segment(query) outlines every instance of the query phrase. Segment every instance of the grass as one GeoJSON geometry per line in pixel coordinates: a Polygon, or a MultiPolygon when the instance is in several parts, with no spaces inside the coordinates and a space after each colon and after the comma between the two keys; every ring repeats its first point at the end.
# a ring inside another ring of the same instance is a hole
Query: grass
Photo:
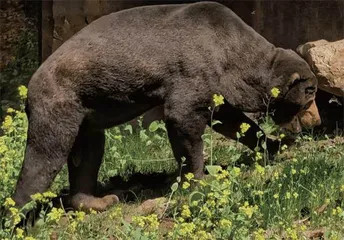
{"type": "MultiPolygon", "coordinates": [[[[55,195],[51,194],[36,197],[26,208],[35,209],[37,202],[48,202],[48,206],[42,209],[34,226],[28,225],[24,228],[13,229],[22,217],[22,209],[15,210],[10,199],[20,168],[25,146],[27,121],[22,109],[10,111],[2,126],[5,135],[0,138],[0,179],[0,204],[6,211],[1,212],[0,239],[176,239],[306,239],[312,236],[321,236],[326,239],[344,239],[344,171],[344,139],[339,136],[330,139],[326,136],[316,137],[307,134],[299,136],[297,144],[276,157],[274,164],[264,166],[261,159],[237,142],[225,140],[222,136],[207,131],[203,138],[205,145],[206,164],[210,163],[210,153],[213,152],[213,165],[220,165],[225,169],[212,172],[202,181],[196,181],[189,175],[186,184],[175,178],[164,185],[164,176],[177,170],[170,147],[163,122],[154,122],[149,129],[138,128],[133,130],[130,125],[119,126],[106,131],[106,150],[99,177],[100,183],[108,183],[115,191],[124,181],[129,180],[126,192],[134,195],[131,201],[123,202],[102,213],[93,212],[86,213],[59,208],[49,200],[55,195]],[[250,164],[239,164],[243,158],[250,159],[250,164]],[[160,189],[152,188],[155,182],[161,182],[160,189]],[[145,199],[160,196],[160,202],[145,199]],[[139,174],[142,180],[129,182],[139,174]]],[[[58,193],[62,189],[68,187],[67,172],[65,167],[55,180],[50,191],[58,193]]],[[[269,123],[266,127],[273,129],[269,123]]]]}

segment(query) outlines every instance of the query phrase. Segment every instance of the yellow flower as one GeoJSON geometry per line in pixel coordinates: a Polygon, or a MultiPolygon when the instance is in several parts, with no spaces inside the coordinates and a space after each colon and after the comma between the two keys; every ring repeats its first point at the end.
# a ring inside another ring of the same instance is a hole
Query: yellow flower
{"type": "Polygon", "coordinates": [[[30,237],[25,237],[25,239],[23,240],[37,240],[35,238],[28,236],[30,237]]]}
{"type": "Polygon", "coordinates": [[[275,199],[279,198],[279,194],[274,194],[273,196],[275,199]]]}
{"type": "Polygon", "coordinates": [[[255,238],[255,240],[263,240],[267,239],[265,237],[265,230],[261,228],[258,229],[258,230],[254,232],[255,238]]]}
{"type": "Polygon", "coordinates": [[[265,193],[263,191],[259,190],[257,191],[255,191],[254,194],[260,196],[261,196],[265,193]]]}
{"type": "Polygon", "coordinates": [[[75,213],[76,217],[76,220],[80,222],[82,222],[85,218],[85,214],[86,216],[85,212],[80,211],[76,211],[75,213]]]}
{"type": "Polygon", "coordinates": [[[251,218],[253,214],[258,208],[257,206],[250,206],[248,202],[246,201],[243,206],[239,207],[239,210],[246,214],[249,217],[247,218],[251,218]]]}
{"type": "Polygon", "coordinates": [[[273,175],[275,179],[279,179],[279,174],[276,170],[276,173],[275,171],[273,175]]]}
{"type": "Polygon", "coordinates": [[[21,99],[25,99],[27,97],[27,93],[28,91],[26,87],[22,85],[18,87],[19,95],[21,98],[21,99]]]}
{"type": "Polygon", "coordinates": [[[7,111],[7,113],[12,113],[16,111],[12,108],[8,108],[7,111]]]}
{"type": "Polygon", "coordinates": [[[143,228],[145,224],[143,217],[139,216],[133,216],[132,218],[132,222],[139,226],[139,227],[143,228]]]}
{"type": "Polygon", "coordinates": [[[12,198],[6,198],[4,205],[6,207],[11,207],[15,206],[15,203],[12,198]]]}
{"type": "Polygon", "coordinates": [[[273,98],[277,98],[280,93],[280,90],[277,88],[275,87],[271,89],[271,95],[273,98]]]}
{"type": "Polygon", "coordinates": [[[286,135],[282,133],[281,135],[280,133],[280,139],[283,139],[285,136],[286,135]]]}
{"type": "Polygon", "coordinates": [[[298,193],[294,192],[293,195],[295,199],[298,198],[299,194],[298,196],[298,193]]]}
{"type": "Polygon", "coordinates": [[[42,194],[43,198],[54,198],[58,196],[54,193],[49,191],[47,192],[46,192],[42,194]]]}
{"type": "Polygon", "coordinates": [[[286,230],[288,237],[292,239],[293,240],[294,240],[298,239],[297,233],[295,232],[297,231],[290,228],[287,228],[286,230]]]}
{"type": "Polygon", "coordinates": [[[291,194],[292,193],[288,192],[286,194],[286,199],[290,199],[291,198],[291,194]]]}
{"type": "Polygon", "coordinates": [[[47,214],[48,220],[53,221],[57,223],[63,215],[64,213],[63,209],[59,208],[58,209],[54,207],[53,207],[50,213],[47,214]]]}
{"type": "Polygon", "coordinates": [[[194,231],[196,227],[194,223],[183,223],[181,224],[180,235],[186,237],[188,236],[191,236],[194,231]]]}
{"type": "Polygon", "coordinates": [[[185,178],[189,181],[194,178],[194,174],[192,173],[187,173],[186,175],[185,173],[185,178]]]}
{"type": "Polygon", "coordinates": [[[186,219],[190,217],[191,217],[191,212],[188,206],[187,205],[183,205],[182,209],[183,209],[181,213],[181,216],[186,219]]]}
{"type": "Polygon", "coordinates": [[[291,170],[292,175],[295,175],[297,172],[294,168],[291,170]]]}
{"type": "Polygon", "coordinates": [[[284,144],[283,146],[282,144],[281,150],[283,151],[287,149],[288,147],[288,146],[284,144]]]}
{"type": "Polygon", "coordinates": [[[242,123],[240,126],[240,130],[241,134],[242,134],[246,133],[251,126],[249,125],[251,124],[246,123],[242,123]]]}
{"type": "Polygon", "coordinates": [[[255,157],[256,161],[262,160],[263,158],[263,156],[261,152],[256,152],[256,156],[255,157]]]}
{"type": "Polygon", "coordinates": [[[190,183],[188,182],[184,182],[182,186],[183,189],[186,189],[190,187],[190,183]]]}
{"type": "Polygon", "coordinates": [[[240,175],[241,171],[241,169],[237,167],[233,167],[233,173],[234,177],[236,177],[240,175]]]}
{"type": "Polygon", "coordinates": [[[13,120],[11,116],[7,115],[4,120],[3,124],[2,125],[3,128],[7,130],[12,126],[13,120]]]}
{"type": "Polygon", "coordinates": [[[225,228],[230,228],[232,226],[232,222],[229,220],[225,219],[221,219],[219,222],[219,226],[225,228]]]}
{"type": "Polygon", "coordinates": [[[121,207],[117,207],[111,211],[110,216],[111,219],[120,218],[122,217],[122,211],[121,207]]]}
{"type": "Polygon", "coordinates": [[[19,228],[17,228],[16,231],[16,237],[20,239],[21,239],[25,236],[23,236],[24,230],[19,228]]]}
{"type": "Polygon", "coordinates": [[[215,104],[215,107],[219,106],[224,104],[224,97],[222,95],[214,94],[213,96],[213,100],[215,104]]]}
{"type": "Polygon", "coordinates": [[[258,164],[255,165],[256,170],[260,175],[264,175],[265,173],[265,168],[258,164]]]}
{"type": "Polygon", "coordinates": [[[342,186],[341,184],[340,191],[343,192],[344,192],[344,183],[342,186]]]}

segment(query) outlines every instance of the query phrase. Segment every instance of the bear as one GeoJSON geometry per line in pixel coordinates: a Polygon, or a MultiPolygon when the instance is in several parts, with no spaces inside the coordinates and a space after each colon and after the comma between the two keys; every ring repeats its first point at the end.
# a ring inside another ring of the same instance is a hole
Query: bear
{"type": "MultiPolygon", "coordinates": [[[[202,134],[211,120],[209,108],[213,103],[213,94],[224,96],[224,103],[214,113],[213,118],[222,122],[214,126],[214,130],[234,140],[242,122],[251,125],[240,141],[252,149],[262,143],[256,133],[262,129],[242,112],[265,112],[268,108],[274,111],[273,118],[276,123],[282,126],[292,123],[293,129],[299,129],[300,124],[297,115],[313,104],[318,81],[306,62],[293,51],[276,47],[255,31],[224,5],[213,2],[197,2],[199,3],[144,6],[116,12],[99,18],[78,32],[57,49],[37,70],[29,81],[26,109],[29,125],[24,162],[12,197],[20,207],[30,200],[30,195],[46,191],[64,164],[68,164],[71,202],[74,208],[104,210],[118,201],[117,195],[95,196],[98,174],[104,151],[104,130],[129,121],[149,110],[161,105],[164,110],[164,118],[173,154],[180,165],[181,159],[185,156],[186,162],[185,172],[192,172],[198,180],[203,177],[204,171],[202,134]],[[272,88],[278,88],[280,92],[276,98],[270,98],[272,88]]],[[[279,141],[268,139],[268,151],[275,154],[278,150],[279,141]]]]}

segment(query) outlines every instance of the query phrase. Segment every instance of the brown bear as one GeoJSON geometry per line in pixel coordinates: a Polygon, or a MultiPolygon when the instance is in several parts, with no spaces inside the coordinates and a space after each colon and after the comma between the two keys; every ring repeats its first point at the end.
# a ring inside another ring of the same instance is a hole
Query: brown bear
{"type": "MultiPolygon", "coordinates": [[[[197,178],[202,178],[204,168],[202,135],[210,119],[211,114],[208,107],[212,105],[212,94],[222,94],[226,102],[214,113],[214,118],[223,122],[214,126],[215,130],[230,138],[235,138],[241,124],[245,122],[251,125],[247,133],[240,141],[253,149],[257,143],[256,132],[261,129],[242,112],[265,112],[271,89],[275,87],[280,90],[279,96],[271,101],[269,108],[275,111],[273,117],[277,124],[293,122],[295,126],[300,126],[296,116],[313,102],[317,88],[317,81],[306,62],[293,51],[275,47],[246,24],[228,8],[218,3],[208,2],[200,2],[191,4],[179,4],[138,7],[110,14],[102,17],[87,26],[63,44],[38,68],[28,85],[27,114],[29,123],[27,143],[24,162],[13,198],[20,207],[29,201],[32,194],[46,191],[64,164],[68,162],[70,189],[73,206],[102,210],[119,200],[114,194],[99,198],[95,196],[98,171],[101,164],[104,150],[104,129],[124,123],[157,106],[162,105],[169,138],[175,158],[180,162],[182,157],[186,158],[186,170],[194,173],[197,178]]],[[[277,152],[277,141],[268,140],[269,152],[277,152]]]]}

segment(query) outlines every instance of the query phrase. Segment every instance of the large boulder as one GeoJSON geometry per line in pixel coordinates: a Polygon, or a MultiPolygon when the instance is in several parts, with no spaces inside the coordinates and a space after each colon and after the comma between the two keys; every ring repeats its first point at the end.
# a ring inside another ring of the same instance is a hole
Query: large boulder
{"type": "Polygon", "coordinates": [[[344,96],[344,39],[337,41],[333,42],[329,42],[325,40],[320,40],[312,42],[309,42],[299,46],[296,51],[307,61],[310,66],[312,70],[316,75],[318,79],[319,83],[318,88],[330,93],[340,97],[344,96]]]}

